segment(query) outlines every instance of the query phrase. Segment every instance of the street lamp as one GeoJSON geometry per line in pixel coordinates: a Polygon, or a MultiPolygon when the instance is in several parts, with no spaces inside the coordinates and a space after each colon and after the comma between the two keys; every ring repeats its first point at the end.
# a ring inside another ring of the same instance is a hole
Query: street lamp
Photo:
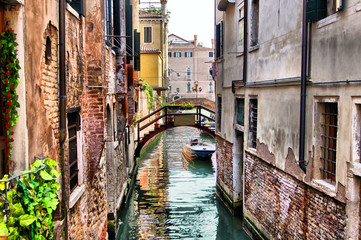
{"type": "Polygon", "coordinates": [[[196,106],[198,103],[198,92],[200,92],[203,90],[201,89],[203,88],[199,87],[199,83],[200,82],[196,81],[195,80],[194,85],[192,88],[193,91],[196,92],[196,106]]]}

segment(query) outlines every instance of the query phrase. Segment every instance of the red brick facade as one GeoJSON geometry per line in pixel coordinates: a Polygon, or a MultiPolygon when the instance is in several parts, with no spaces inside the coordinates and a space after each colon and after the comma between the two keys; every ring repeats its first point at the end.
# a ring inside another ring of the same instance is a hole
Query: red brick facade
{"type": "Polygon", "coordinates": [[[224,185],[228,187],[228,189],[233,190],[233,168],[232,153],[232,149],[233,145],[232,144],[217,136],[216,137],[216,147],[217,169],[217,182],[221,181],[224,185]]]}
{"type": "Polygon", "coordinates": [[[251,214],[273,238],[282,239],[344,239],[345,235],[346,215],[345,204],[337,201],[323,193],[318,191],[293,177],[281,171],[277,168],[265,162],[259,158],[247,152],[246,151],[245,164],[245,203],[244,205],[246,212],[251,214]]]}

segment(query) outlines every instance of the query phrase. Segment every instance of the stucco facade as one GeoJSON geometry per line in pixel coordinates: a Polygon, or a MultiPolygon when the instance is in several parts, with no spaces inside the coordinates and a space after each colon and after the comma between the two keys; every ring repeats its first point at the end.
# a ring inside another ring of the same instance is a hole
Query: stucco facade
{"type": "Polygon", "coordinates": [[[359,228],[360,183],[359,174],[359,117],[360,81],[361,71],[356,65],[361,55],[361,47],[358,40],[361,36],[360,26],[361,14],[359,1],[349,1],[338,10],[327,9],[327,16],[308,25],[306,68],[305,131],[300,130],[301,103],[302,63],[302,1],[266,2],[218,1],[214,2],[217,9],[215,23],[222,39],[216,39],[221,54],[216,55],[217,67],[217,134],[221,142],[225,141],[232,146],[232,154],[229,160],[233,163],[233,182],[225,181],[220,173],[217,179],[218,193],[229,197],[231,207],[243,200],[243,215],[268,238],[286,239],[290,238],[321,239],[356,239],[360,237],[359,228]],[[303,133],[305,137],[304,159],[300,159],[300,141],[303,133]],[[288,233],[297,231],[302,235],[293,237],[288,233]],[[239,185],[244,187],[244,191],[234,189],[239,185]],[[246,36],[246,52],[242,40],[246,36]],[[324,130],[326,125],[333,131],[329,132],[324,130]],[[241,27],[246,23],[247,31],[241,27]],[[333,153],[325,154],[331,148],[333,153]],[[293,230],[286,227],[286,221],[293,230]],[[325,135],[330,141],[324,142],[325,135]],[[329,217],[335,221],[326,221],[329,217]],[[237,122],[238,117],[244,121],[237,122]],[[274,225],[283,222],[279,227],[274,225]],[[244,195],[237,200],[239,194],[244,195]],[[325,108],[332,108],[331,112],[325,108]],[[325,160],[330,156],[332,160],[325,160]],[[303,171],[303,165],[307,170],[303,171]]]}
{"type": "Polygon", "coordinates": [[[212,48],[204,47],[197,42],[197,34],[193,40],[189,41],[172,34],[168,38],[168,48],[169,56],[168,54],[169,70],[169,96],[173,98],[177,96],[183,98],[206,98],[215,101],[215,83],[210,72],[212,65],[214,49],[212,48]],[[191,87],[195,87],[195,82],[198,82],[198,91],[200,87],[202,90],[197,92],[193,91],[191,87]]]}

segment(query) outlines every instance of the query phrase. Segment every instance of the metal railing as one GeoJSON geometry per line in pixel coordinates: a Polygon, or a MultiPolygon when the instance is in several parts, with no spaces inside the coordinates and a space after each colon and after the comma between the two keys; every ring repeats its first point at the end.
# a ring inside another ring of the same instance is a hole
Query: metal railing
{"type": "MultiPolygon", "coordinates": [[[[5,203],[4,204],[4,208],[3,213],[5,214],[0,214],[2,217],[6,216],[6,224],[9,231],[8,221],[10,216],[10,211],[8,197],[8,193],[12,188],[13,187],[17,185],[13,184],[12,186],[11,182],[12,180],[19,181],[20,177],[25,176],[23,175],[28,175],[29,177],[27,181],[30,182],[32,178],[31,179],[31,174],[38,173],[42,170],[46,168],[47,162],[45,161],[44,165],[39,168],[35,170],[23,173],[15,176],[11,176],[11,177],[5,180],[0,180],[0,184],[4,182],[5,187],[4,190],[0,190],[0,201],[5,203]]],[[[45,158],[35,157],[35,159],[42,160],[47,159],[45,158]]],[[[37,180],[40,176],[40,174],[39,173],[36,177],[37,180]]]]}
{"type": "Polygon", "coordinates": [[[201,118],[205,118],[211,121],[215,121],[215,112],[208,108],[201,105],[195,105],[193,109],[197,109],[195,113],[187,112],[180,112],[177,110],[191,110],[189,109],[183,109],[181,105],[173,105],[171,106],[166,106],[162,107],[142,118],[136,122],[137,126],[137,142],[141,141],[140,140],[140,132],[146,129],[150,126],[155,124],[161,121],[167,127],[169,124],[174,123],[174,116],[187,115],[191,115],[195,116],[195,126],[201,126],[201,118]],[[209,116],[202,113],[202,110],[209,113],[209,116]],[[154,119],[142,125],[145,121],[154,118],[154,119]],[[175,109],[178,112],[174,112],[175,109]]]}

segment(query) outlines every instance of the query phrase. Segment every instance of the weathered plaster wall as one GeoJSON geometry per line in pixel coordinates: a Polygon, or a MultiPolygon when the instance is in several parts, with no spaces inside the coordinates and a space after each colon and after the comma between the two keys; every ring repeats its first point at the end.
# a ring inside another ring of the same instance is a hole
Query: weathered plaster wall
{"type": "MultiPolygon", "coordinates": [[[[53,151],[58,147],[54,143],[56,142],[54,133],[51,124],[51,118],[55,116],[49,116],[40,99],[44,99],[45,94],[41,86],[42,75],[43,75],[41,66],[44,58],[44,33],[48,26],[49,22],[58,29],[58,5],[57,1],[47,0],[43,4],[33,1],[28,2],[24,5],[25,9],[25,20],[26,24],[25,33],[25,49],[26,53],[25,58],[26,72],[25,70],[26,86],[26,109],[29,143],[29,160],[32,161],[36,155],[42,157],[48,156],[58,161],[57,151],[53,151]]],[[[57,93],[51,93],[57,97],[57,93]]]]}

